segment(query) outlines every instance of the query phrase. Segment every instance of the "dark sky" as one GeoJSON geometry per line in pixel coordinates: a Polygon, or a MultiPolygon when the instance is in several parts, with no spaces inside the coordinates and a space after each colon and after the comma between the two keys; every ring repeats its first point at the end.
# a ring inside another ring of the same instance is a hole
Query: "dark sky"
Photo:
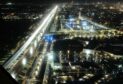
{"type": "MultiPolygon", "coordinates": [[[[63,2],[71,1],[72,1],[73,0],[70,0],[0,0],[0,2],[12,2],[10,1],[15,2],[62,2],[65,1],[63,2]]],[[[113,2],[123,1],[123,0],[74,0],[73,1],[77,1],[87,2],[100,1],[113,2]]]]}

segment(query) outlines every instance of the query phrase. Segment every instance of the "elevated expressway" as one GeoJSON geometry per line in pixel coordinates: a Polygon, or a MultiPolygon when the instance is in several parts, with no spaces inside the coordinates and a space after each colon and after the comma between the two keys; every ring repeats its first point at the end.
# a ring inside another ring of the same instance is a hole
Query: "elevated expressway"
{"type": "MultiPolygon", "coordinates": [[[[30,55],[31,56],[35,55],[33,54],[35,51],[36,47],[38,47],[39,43],[42,39],[43,36],[46,32],[49,27],[50,24],[52,24],[52,22],[58,11],[58,6],[56,6],[52,8],[51,11],[50,10],[47,14],[46,13],[44,17],[39,24],[38,28],[36,28],[36,29],[31,35],[28,39],[17,51],[14,55],[3,64],[3,67],[11,74],[13,78],[16,78],[15,74],[16,75],[19,71],[18,69],[24,65],[26,65],[27,62],[29,57],[26,57],[30,55]],[[12,72],[15,71],[14,73],[12,72]],[[18,65],[19,63],[19,67],[18,65]]],[[[42,52],[45,50],[47,49],[43,49],[46,47],[44,46],[42,50],[43,50],[42,52]]],[[[48,43],[44,43],[44,45],[46,44],[48,43]]]]}

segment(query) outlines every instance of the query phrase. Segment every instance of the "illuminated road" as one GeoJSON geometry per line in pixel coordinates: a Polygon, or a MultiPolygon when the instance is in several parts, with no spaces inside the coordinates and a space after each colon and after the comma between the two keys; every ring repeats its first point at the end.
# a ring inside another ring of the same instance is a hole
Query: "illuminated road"
{"type": "Polygon", "coordinates": [[[37,39],[37,37],[41,32],[41,36],[39,37],[42,37],[49,25],[53,19],[55,15],[57,12],[58,6],[55,6],[50,13],[47,14],[43,19],[43,21],[41,21],[41,26],[40,24],[38,28],[37,29],[37,31],[36,29],[25,43],[12,57],[3,65],[5,69],[10,68],[8,69],[12,68],[11,69],[15,66],[12,65],[14,65],[18,62],[17,59],[20,58],[18,59],[23,58],[23,55],[22,55],[24,52],[31,44],[35,39],[36,37],[37,39]]]}
{"type": "Polygon", "coordinates": [[[88,18],[84,16],[79,15],[79,19],[88,21],[90,23],[93,25],[103,29],[109,29],[109,28],[105,26],[92,21],[88,18]]]}
{"type": "MultiPolygon", "coordinates": [[[[36,59],[34,66],[32,66],[32,70],[30,76],[31,76],[31,79],[35,79],[38,76],[41,75],[42,78],[44,74],[42,70],[44,69],[45,72],[45,67],[44,66],[45,64],[43,64],[46,59],[47,48],[48,49],[48,42],[45,42],[42,50],[41,53],[38,58],[36,59]],[[40,73],[41,71],[42,73],[40,73]],[[40,74],[39,74],[40,73],[40,74]]],[[[33,80],[32,82],[29,82],[34,84],[33,80]]],[[[41,78],[40,78],[40,81],[39,82],[41,82],[41,78]]]]}
{"type": "MultiPolygon", "coordinates": [[[[46,66],[43,78],[42,83],[43,84],[48,84],[49,75],[50,71],[50,66],[53,67],[54,61],[53,63],[54,58],[53,51],[52,52],[53,46],[53,45],[52,43],[50,47],[50,51],[51,52],[47,53],[47,59],[46,66]]],[[[45,55],[45,57],[46,57],[46,56],[45,55]]]]}

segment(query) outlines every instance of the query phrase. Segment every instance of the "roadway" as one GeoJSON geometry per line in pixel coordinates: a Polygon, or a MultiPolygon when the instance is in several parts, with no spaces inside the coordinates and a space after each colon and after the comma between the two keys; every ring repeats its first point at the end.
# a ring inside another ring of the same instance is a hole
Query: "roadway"
{"type": "Polygon", "coordinates": [[[79,13],[79,19],[81,20],[85,20],[92,24],[93,25],[100,28],[105,29],[109,29],[109,28],[105,26],[92,21],[87,17],[81,15],[81,13],[79,13]]]}
{"type": "Polygon", "coordinates": [[[45,32],[45,31],[50,23],[51,21],[54,17],[57,11],[58,6],[55,6],[50,13],[46,15],[43,19],[44,20],[40,22],[42,23],[39,24],[41,24],[32,34],[29,38],[24,44],[11,58],[3,65],[5,69],[15,67],[11,65],[18,63],[16,62],[19,62],[17,60],[18,58],[22,58],[24,56],[22,55],[25,50],[29,47],[33,40],[34,42],[35,38],[39,35],[37,34],[40,34],[41,31],[42,33],[40,37],[42,37],[42,36],[45,32]]]}
{"type": "Polygon", "coordinates": [[[48,84],[49,77],[51,69],[50,71],[50,69],[52,66],[54,62],[54,57],[52,49],[53,51],[53,43],[54,42],[50,43],[49,53],[48,51],[45,57],[48,59],[45,61],[45,72],[43,72],[43,75],[42,84],[48,84]]]}
{"type": "MultiPolygon", "coordinates": [[[[29,79],[33,79],[40,80],[36,82],[38,82],[41,83],[43,75],[44,75],[45,67],[46,54],[48,50],[49,43],[47,42],[45,42],[42,50],[38,58],[35,60],[34,65],[30,68],[32,68],[30,75],[31,78],[29,79]],[[37,78],[38,79],[36,79],[36,78],[37,78]]],[[[34,84],[35,81],[31,81],[33,82],[29,82],[32,83],[34,84]]]]}

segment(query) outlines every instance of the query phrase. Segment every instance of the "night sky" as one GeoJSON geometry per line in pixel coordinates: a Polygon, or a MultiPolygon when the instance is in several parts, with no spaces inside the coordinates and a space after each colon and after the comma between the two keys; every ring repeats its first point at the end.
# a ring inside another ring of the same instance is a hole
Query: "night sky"
{"type": "Polygon", "coordinates": [[[0,0],[0,2],[4,2],[2,3],[7,2],[25,2],[23,3],[27,2],[31,3],[32,2],[42,2],[40,3],[47,2],[64,2],[75,1],[88,2],[98,2],[96,1],[105,2],[114,2],[123,1],[123,0],[0,0]]]}

